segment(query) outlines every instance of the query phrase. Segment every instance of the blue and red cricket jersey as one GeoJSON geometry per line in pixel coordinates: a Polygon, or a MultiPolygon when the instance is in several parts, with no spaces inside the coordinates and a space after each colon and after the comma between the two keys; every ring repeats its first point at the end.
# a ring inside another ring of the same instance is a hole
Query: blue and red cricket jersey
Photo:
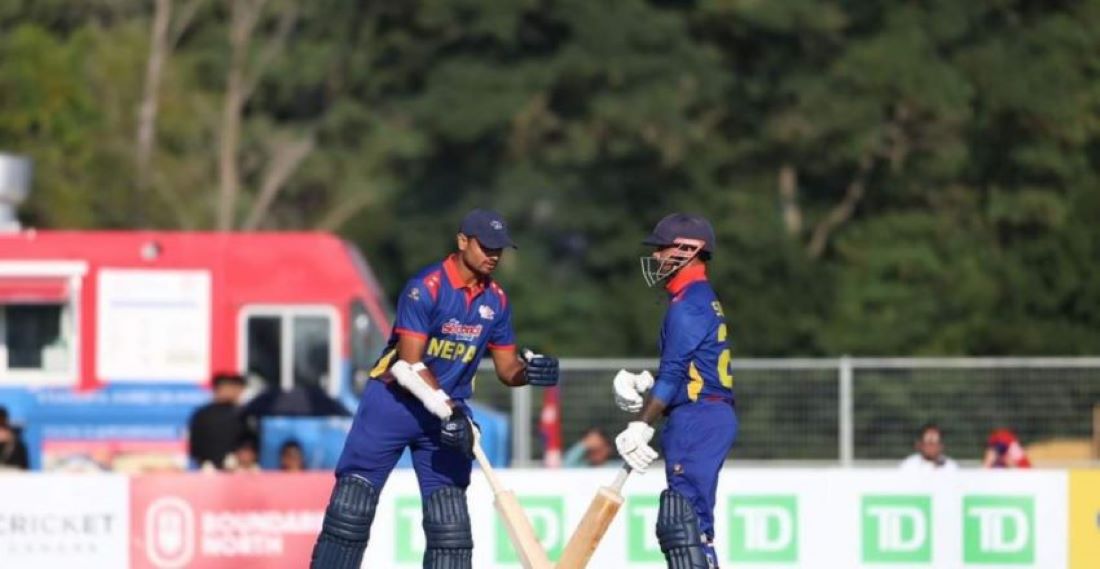
{"type": "Polygon", "coordinates": [[[459,275],[456,258],[452,255],[441,262],[428,266],[408,281],[399,298],[394,329],[386,348],[370,374],[373,379],[385,373],[396,360],[398,338],[402,335],[416,336],[427,341],[423,361],[437,379],[442,389],[453,399],[468,399],[473,393],[472,379],[486,349],[515,349],[515,336],[511,321],[511,310],[505,293],[497,283],[489,279],[467,286],[459,275]]]}
{"type": "Polygon", "coordinates": [[[666,404],[669,409],[704,399],[717,399],[732,402],[733,398],[728,331],[722,306],[706,277],[705,264],[682,268],[666,286],[670,296],[670,303],[662,326],[659,343],[660,365],[652,395],[666,404]]]}
{"type": "MultiPolygon", "coordinates": [[[[471,396],[473,376],[486,349],[515,349],[515,340],[507,298],[498,284],[487,279],[468,287],[459,275],[455,257],[451,256],[422,270],[406,284],[399,300],[394,330],[384,351],[370,374],[372,378],[380,378],[397,359],[397,342],[400,335],[413,335],[427,340],[423,361],[449,396],[465,408],[464,400],[471,396]]],[[[422,403],[394,383],[370,381],[366,385],[336,470],[337,477],[352,474],[364,477],[376,488],[382,488],[403,451],[409,448],[423,498],[438,489],[447,486],[466,488],[469,482],[472,461],[460,452],[441,446],[439,434],[440,420],[425,409],[422,403]]]]}

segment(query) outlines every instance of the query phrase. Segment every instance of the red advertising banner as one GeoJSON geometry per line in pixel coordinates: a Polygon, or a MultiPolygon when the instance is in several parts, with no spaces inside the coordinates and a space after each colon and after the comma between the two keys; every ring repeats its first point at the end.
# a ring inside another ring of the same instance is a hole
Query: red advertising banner
{"type": "Polygon", "coordinates": [[[333,476],[328,473],[289,474],[275,473],[243,473],[239,474],[175,474],[136,476],[131,481],[131,567],[141,569],[210,569],[230,567],[234,569],[307,567],[315,537],[320,529],[327,501],[333,485],[333,476]]]}

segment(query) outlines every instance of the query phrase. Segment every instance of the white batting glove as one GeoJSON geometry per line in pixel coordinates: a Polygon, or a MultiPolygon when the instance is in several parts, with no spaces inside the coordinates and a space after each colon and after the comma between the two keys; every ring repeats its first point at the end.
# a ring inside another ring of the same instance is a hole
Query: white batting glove
{"type": "Polygon", "coordinates": [[[635,413],[641,410],[643,405],[643,399],[642,395],[654,385],[654,378],[647,370],[637,374],[621,369],[616,375],[613,381],[613,388],[616,405],[624,411],[635,413]]]}
{"type": "Polygon", "coordinates": [[[627,428],[617,436],[615,440],[617,450],[627,464],[637,473],[643,474],[651,463],[658,457],[657,452],[648,444],[654,433],[654,429],[642,421],[635,421],[629,423],[627,428]]]}

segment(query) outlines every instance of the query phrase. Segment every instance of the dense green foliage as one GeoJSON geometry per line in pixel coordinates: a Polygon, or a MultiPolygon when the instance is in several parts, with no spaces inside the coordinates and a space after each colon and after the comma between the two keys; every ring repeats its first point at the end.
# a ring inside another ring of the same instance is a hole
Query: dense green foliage
{"type": "Polygon", "coordinates": [[[731,320],[737,355],[1076,354],[1100,352],[1100,18],[1100,2],[1006,0],[901,2],[830,0],[741,1],[425,0],[416,1],[292,0],[162,1],[172,8],[147,182],[134,163],[156,3],[132,0],[0,0],[0,148],[36,159],[36,188],[23,217],[39,228],[217,228],[228,90],[236,61],[256,86],[240,104],[240,137],[233,157],[242,189],[229,214],[234,228],[335,230],[360,245],[392,295],[411,271],[448,251],[461,213],[478,204],[497,208],[507,215],[522,249],[509,256],[499,274],[516,304],[516,325],[524,341],[570,356],[653,355],[661,294],[646,290],[638,273],[639,239],[664,214],[678,209],[708,214],[720,237],[712,273],[731,320]],[[243,10],[257,8],[257,23],[236,59],[230,29],[243,10]],[[292,163],[279,184],[271,166],[292,163]]]}

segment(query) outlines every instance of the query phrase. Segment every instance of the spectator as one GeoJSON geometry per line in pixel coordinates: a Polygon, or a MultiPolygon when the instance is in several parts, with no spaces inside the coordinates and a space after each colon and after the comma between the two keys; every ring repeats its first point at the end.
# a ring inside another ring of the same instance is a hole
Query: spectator
{"type": "Polygon", "coordinates": [[[581,439],[568,449],[563,459],[563,467],[593,467],[607,464],[613,457],[614,448],[608,435],[599,428],[591,428],[583,435],[581,439]]]}
{"type": "Polygon", "coordinates": [[[287,472],[300,472],[306,470],[302,445],[295,440],[288,440],[281,446],[280,453],[280,470],[287,472]]]}
{"type": "Polygon", "coordinates": [[[245,386],[245,381],[242,375],[229,373],[219,373],[213,379],[213,401],[199,408],[191,417],[189,423],[189,454],[197,466],[203,469],[225,469],[225,458],[236,450],[238,444],[248,431],[238,409],[238,403],[245,386]]]}
{"type": "Polygon", "coordinates": [[[1023,448],[1014,432],[1009,429],[1001,428],[993,430],[987,441],[983,462],[983,468],[1031,468],[1031,464],[1023,448]]]}
{"type": "Polygon", "coordinates": [[[922,426],[918,432],[914,445],[916,452],[907,457],[900,465],[901,469],[909,471],[926,471],[931,470],[954,471],[958,469],[957,463],[944,454],[943,434],[939,426],[934,423],[929,423],[922,426]]]}
{"type": "Polygon", "coordinates": [[[29,461],[27,449],[18,432],[9,422],[9,417],[7,408],[0,406],[0,469],[18,469],[25,470],[29,468],[29,461]]]}
{"type": "Polygon", "coordinates": [[[225,469],[237,472],[259,472],[261,469],[258,459],[258,442],[255,437],[248,435],[244,435],[238,442],[233,452],[232,456],[226,459],[225,469]]]}

